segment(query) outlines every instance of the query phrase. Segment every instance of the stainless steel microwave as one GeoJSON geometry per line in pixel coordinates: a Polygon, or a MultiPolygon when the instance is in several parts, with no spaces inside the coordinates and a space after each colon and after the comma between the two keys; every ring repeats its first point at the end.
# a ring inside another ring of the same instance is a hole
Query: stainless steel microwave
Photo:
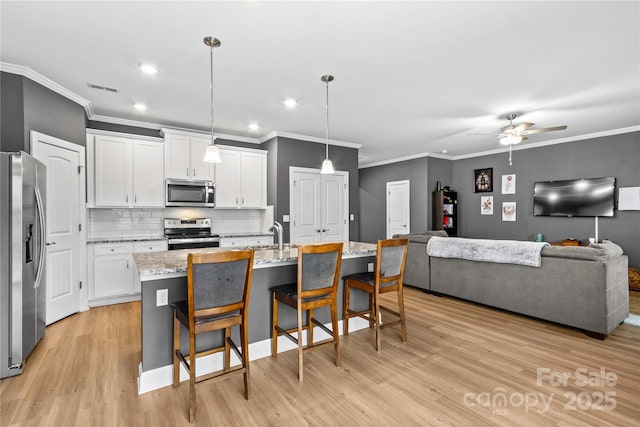
{"type": "Polygon", "coordinates": [[[215,184],[210,181],[194,181],[171,179],[166,179],[166,197],[165,201],[166,206],[203,207],[215,207],[215,184]]]}

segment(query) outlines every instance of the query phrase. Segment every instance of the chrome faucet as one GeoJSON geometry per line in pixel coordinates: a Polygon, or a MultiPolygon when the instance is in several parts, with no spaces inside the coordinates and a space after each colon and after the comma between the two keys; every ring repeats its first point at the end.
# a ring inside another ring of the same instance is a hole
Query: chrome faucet
{"type": "Polygon", "coordinates": [[[274,224],[270,227],[268,231],[276,233],[278,237],[278,247],[281,252],[283,249],[283,227],[279,222],[275,221],[274,220],[274,224]]]}

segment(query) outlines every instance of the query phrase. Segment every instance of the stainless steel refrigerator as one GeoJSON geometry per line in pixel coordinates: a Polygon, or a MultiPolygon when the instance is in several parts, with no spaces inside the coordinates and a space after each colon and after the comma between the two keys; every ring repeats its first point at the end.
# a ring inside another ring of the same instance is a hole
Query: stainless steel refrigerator
{"type": "Polygon", "coordinates": [[[46,197],[46,166],[25,152],[18,153],[0,153],[0,378],[22,374],[24,362],[39,341],[44,338],[45,330],[46,287],[45,279],[46,239],[45,201],[46,197]]]}

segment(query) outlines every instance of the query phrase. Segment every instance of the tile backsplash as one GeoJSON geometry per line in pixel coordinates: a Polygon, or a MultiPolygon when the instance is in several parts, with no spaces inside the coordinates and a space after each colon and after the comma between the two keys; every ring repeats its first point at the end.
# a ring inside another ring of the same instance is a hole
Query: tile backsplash
{"type": "Polygon", "coordinates": [[[87,238],[124,238],[128,237],[143,238],[155,238],[163,236],[163,218],[212,218],[212,232],[216,233],[251,232],[266,232],[273,222],[273,207],[269,206],[266,210],[256,210],[193,208],[178,208],[116,209],[95,208],[87,210],[87,238]]]}

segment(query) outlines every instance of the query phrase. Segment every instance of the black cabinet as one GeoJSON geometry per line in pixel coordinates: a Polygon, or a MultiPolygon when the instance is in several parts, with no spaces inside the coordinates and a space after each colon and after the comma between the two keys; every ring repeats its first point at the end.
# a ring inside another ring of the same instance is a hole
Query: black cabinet
{"type": "Polygon", "coordinates": [[[432,206],[433,212],[432,216],[433,222],[432,226],[433,230],[445,230],[450,237],[457,236],[457,231],[459,226],[458,221],[457,208],[458,210],[457,197],[457,193],[453,191],[439,190],[433,192],[432,206]]]}

